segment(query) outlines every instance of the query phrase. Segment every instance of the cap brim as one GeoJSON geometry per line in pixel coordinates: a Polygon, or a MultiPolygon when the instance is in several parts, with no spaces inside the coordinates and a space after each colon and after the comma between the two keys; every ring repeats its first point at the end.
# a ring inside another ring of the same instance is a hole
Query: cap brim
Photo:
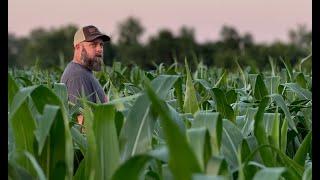
{"type": "Polygon", "coordinates": [[[98,35],[93,36],[89,38],[86,40],[84,41],[92,41],[98,38],[101,38],[103,41],[104,42],[110,41],[110,37],[106,35],[102,34],[98,34],[98,35]]]}

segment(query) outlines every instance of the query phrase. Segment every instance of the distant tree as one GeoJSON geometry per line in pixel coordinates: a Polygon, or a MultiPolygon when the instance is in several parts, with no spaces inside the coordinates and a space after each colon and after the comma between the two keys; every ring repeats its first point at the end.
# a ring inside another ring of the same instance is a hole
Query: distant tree
{"type": "MultiPolygon", "coordinates": [[[[136,17],[129,17],[118,24],[119,38],[116,43],[105,43],[104,54],[105,65],[111,65],[114,60],[119,61],[126,65],[136,64],[143,68],[149,69],[154,67],[153,62],[158,64],[163,63],[168,65],[173,63],[176,57],[180,64],[184,64],[184,58],[186,57],[189,63],[193,64],[201,61],[207,65],[221,67],[231,69],[236,69],[235,58],[242,66],[253,66],[254,69],[263,69],[270,65],[267,57],[271,56],[282,66],[279,60],[280,56],[290,61],[293,66],[301,59],[309,55],[311,50],[312,31],[308,31],[305,25],[300,25],[295,29],[290,30],[288,33],[290,39],[289,43],[279,41],[269,44],[259,43],[255,43],[252,35],[248,32],[243,34],[239,34],[236,28],[231,26],[225,25],[221,28],[219,40],[215,42],[197,43],[195,39],[195,30],[191,27],[181,26],[177,37],[168,29],[164,29],[160,30],[154,35],[149,38],[146,44],[141,44],[140,39],[144,31],[144,28],[136,17]]],[[[18,38],[12,33],[8,33],[8,60],[9,66],[26,67],[34,65],[37,59],[41,66],[45,68],[58,67],[63,68],[71,59],[73,55],[73,47],[72,43],[74,34],[77,29],[76,25],[67,25],[62,27],[48,30],[43,28],[39,28],[33,29],[29,35],[23,38],[18,38]]],[[[304,62],[304,66],[311,67],[313,61],[304,62]]]]}
{"type": "Polygon", "coordinates": [[[118,27],[119,37],[118,42],[116,48],[115,46],[116,52],[115,59],[124,63],[125,64],[132,64],[143,65],[145,60],[145,56],[146,52],[144,51],[144,47],[140,43],[140,39],[144,31],[144,27],[143,27],[138,19],[134,17],[128,17],[127,19],[120,23],[119,23],[118,27]]]}
{"type": "Polygon", "coordinates": [[[199,55],[203,61],[206,65],[211,66],[215,64],[214,57],[214,56],[217,51],[218,47],[217,43],[211,42],[207,42],[203,44],[199,44],[198,47],[199,50],[198,51],[199,55]]]}
{"type": "Polygon", "coordinates": [[[230,26],[224,25],[223,25],[221,30],[220,33],[220,34],[222,41],[229,50],[229,48],[234,49],[239,49],[240,42],[240,38],[241,39],[239,34],[235,28],[230,26]]]}
{"type": "Polygon", "coordinates": [[[61,63],[67,62],[73,58],[73,42],[74,34],[78,28],[74,25],[69,25],[55,29],[46,30],[42,28],[39,28],[32,30],[29,36],[29,40],[24,49],[23,53],[24,57],[20,57],[25,59],[25,65],[31,65],[35,63],[36,59],[38,59],[42,67],[57,67],[61,63]]]}
{"type": "Polygon", "coordinates": [[[159,31],[157,36],[154,36],[150,37],[148,44],[147,57],[153,61],[157,63],[159,63],[163,62],[167,64],[170,64],[174,62],[174,57],[177,56],[177,46],[176,39],[170,30],[166,29],[164,29],[159,31]]]}
{"type": "Polygon", "coordinates": [[[123,22],[122,22],[118,25],[119,39],[118,41],[119,45],[132,45],[139,44],[139,40],[144,31],[144,29],[137,18],[133,17],[129,17],[123,22]]]}
{"type": "Polygon", "coordinates": [[[195,32],[193,28],[189,28],[189,27],[184,26],[180,28],[179,36],[176,38],[177,44],[177,50],[176,55],[178,59],[180,62],[184,62],[184,58],[186,57],[189,61],[196,55],[198,50],[197,45],[195,41],[195,32]]]}
{"type": "Polygon", "coordinates": [[[19,58],[24,47],[28,40],[26,39],[28,38],[19,38],[14,35],[15,34],[9,33],[8,36],[8,66],[11,67],[15,66],[18,67],[22,67],[23,65],[23,63],[21,62],[19,62],[19,58]]]}
{"type": "Polygon", "coordinates": [[[297,27],[297,29],[293,29],[289,30],[288,35],[291,43],[296,46],[300,48],[305,49],[309,48],[311,46],[312,36],[312,31],[308,31],[307,28],[308,27],[304,24],[299,24],[297,27]]]}

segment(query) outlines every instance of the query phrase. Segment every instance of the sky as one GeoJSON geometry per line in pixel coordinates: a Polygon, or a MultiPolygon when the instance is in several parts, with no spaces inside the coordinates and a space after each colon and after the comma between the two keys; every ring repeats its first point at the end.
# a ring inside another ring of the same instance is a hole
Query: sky
{"type": "Polygon", "coordinates": [[[215,41],[219,39],[219,34],[223,25],[235,27],[240,35],[248,32],[252,34],[255,42],[261,42],[270,43],[278,40],[288,42],[288,30],[297,28],[298,24],[305,24],[308,30],[312,30],[312,0],[89,0],[29,0],[25,1],[17,0],[8,0],[8,32],[12,33],[19,37],[28,35],[32,29],[41,27],[46,29],[57,28],[70,24],[78,25],[78,27],[91,24],[96,26],[103,32],[111,36],[112,39],[118,39],[118,24],[122,22],[130,16],[137,17],[145,30],[142,38],[142,42],[146,42],[151,36],[155,36],[159,30],[166,29],[172,31],[174,35],[178,35],[179,30],[183,26],[194,28],[196,41],[201,43],[209,41],[215,41]]]}

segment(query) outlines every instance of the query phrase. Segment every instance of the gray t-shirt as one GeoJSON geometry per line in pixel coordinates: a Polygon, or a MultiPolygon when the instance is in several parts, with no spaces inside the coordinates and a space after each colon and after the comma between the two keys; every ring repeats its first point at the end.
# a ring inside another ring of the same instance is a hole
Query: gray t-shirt
{"type": "Polygon", "coordinates": [[[71,61],[67,66],[64,71],[61,78],[61,82],[65,84],[66,84],[68,95],[68,100],[74,103],[77,103],[77,99],[82,96],[82,88],[87,100],[96,103],[100,102],[103,103],[105,102],[105,95],[103,90],[100,84],[96,78],[93,75],[92,71],[88,69],[82,65],[79,64],[71,61]],[[99,97],[99,100],[97,100],[97,97],[99,97]]]}

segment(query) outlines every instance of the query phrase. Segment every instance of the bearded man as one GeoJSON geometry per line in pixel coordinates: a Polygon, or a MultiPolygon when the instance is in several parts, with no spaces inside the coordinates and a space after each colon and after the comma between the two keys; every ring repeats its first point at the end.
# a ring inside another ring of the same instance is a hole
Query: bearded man
{"type": "MultiPolygon", "coordinates": [[[[81,28],[75,33],[74,38],[74,55],[73,59],[66,67],[63,73],[61,78],[61,82],[65,84],[67,88],[68,96],[68,100],[75,104],[77,103],[79,98],[84,94],[89,101],[96,103],[106,103],[108,100],[99,82],[94,76],[92,71],[100,71],[103,64],[103,48],[104,42],[110,41],[110,37],[100,32],[95,26],[90,25],[81,28]]],[[[80,114],[77,118],[78,123],[82,125],[83,123],[83,116],[80,114]]]]}

